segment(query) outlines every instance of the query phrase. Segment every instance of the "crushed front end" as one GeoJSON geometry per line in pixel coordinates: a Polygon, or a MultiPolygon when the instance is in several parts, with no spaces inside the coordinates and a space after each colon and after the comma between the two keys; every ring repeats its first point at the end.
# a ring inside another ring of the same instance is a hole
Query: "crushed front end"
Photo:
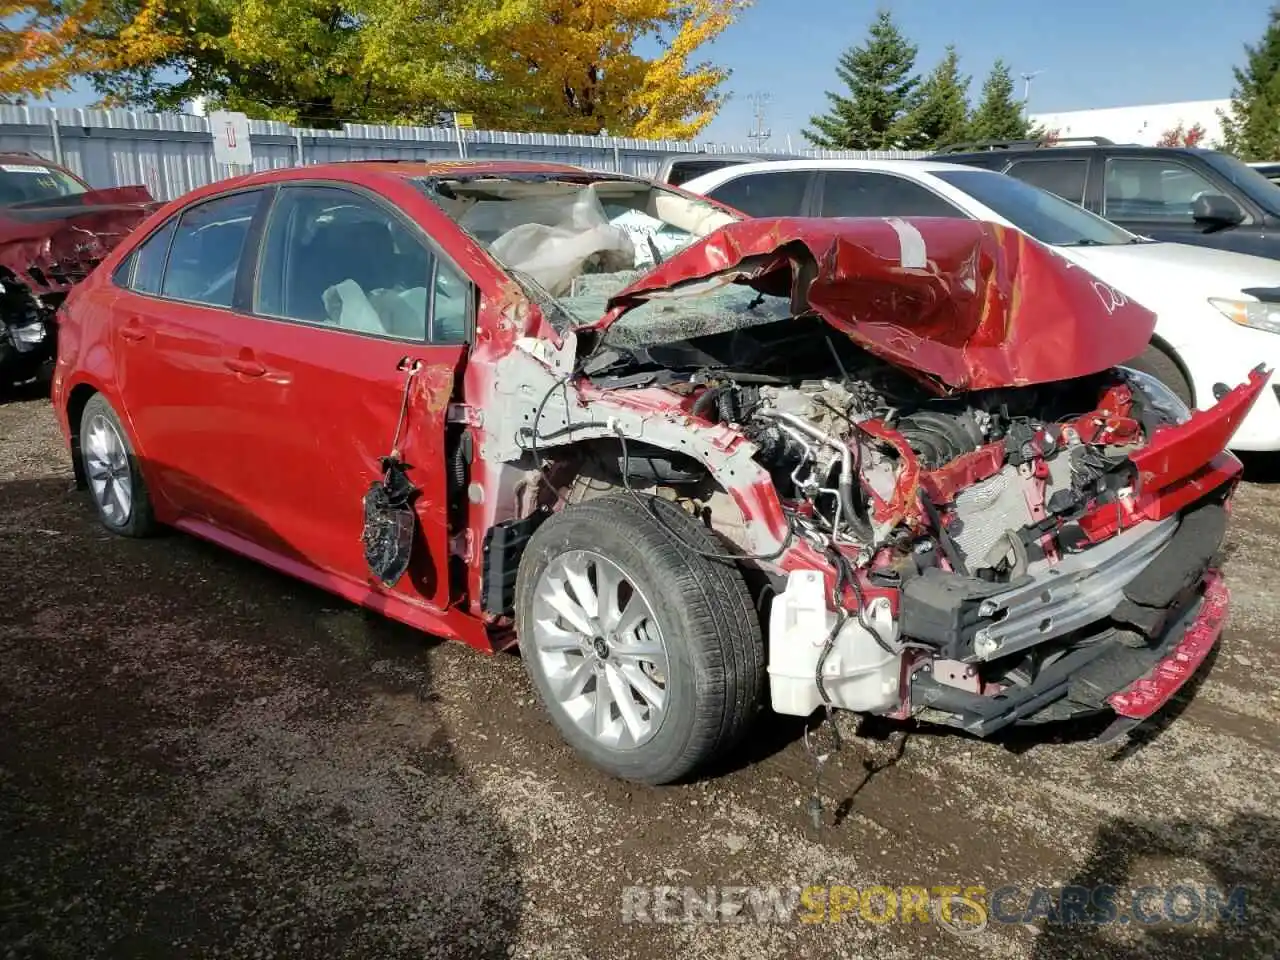
{"type": "Polygon", "coordinates": [[[0,207],[0,377],[13,382],[37,375],[41,366],[51,361],[56,349],[55,312],[73,286],[83,280],[114,247],[158,206],[144,186],[135,186],[83,192],[39,201],[0,207]]]}
{"type": "MultiPolygon", "coordinates": [[[[1158,384],[1133,371],[1118,370],[1080,383],[1038,388],[1032,404],[1015,414],[1010,399],[969,397],[977,405],[953,414],[900,417],[896,431],[921,467],[916,482],[924,523],[900,528],[868,551],[853,529],[833,524],[834,573],[794,569],[772,604],[769,635],[771,693],[774,710],[804,716],[823,705],[953,725],[983,737],[1011,724],[1058,720],[1112,709],[1121,719],[1111,734],[1151,715],[1189,678],[1217,639],[1225,620],[1228,594],[1218,564],[1231,495],[1242,468],[1223,448],[1270,376],[1257,371],[1210,411],[1186,416],[1158,384]],[[1096,389],[1097,407],[1084,415],[1071,414],[1072,400],[1096,389]]],[[[881,456],[879,443],[854,440],[865,469],[881,456]]],[[[883,431],[883,421],[869,421],[870,430],[883,431]]]]}
{"type": "MultiPolygon", "coordinates": [[[[735,221],[676,197],[645,205],[633,186],[584,177],[553,184],[573,207],[634,208],[660,225],[635,250],[601,217],[567,216],[524,268],[503,261],[518,281],[490,310],[492,335],[479,343],[466,377],[470,409],[454,417],[476,440],[470,539],[458,537],[459,557],[483,541],[483,560],[470,575],[471,602],[496,634],[510,627],[519,550],[545,518],[600,496],[662,497],[711,530],[754,598],[765,642],[769,699],[776,712],[804,716],[824,708],[934,721],[986,736],[1006,726],[1109,710],[1128,721],[1148,717],[1192,674],[1220,633],[1228,601],[1217,558],[1240,465],[1225,446],[1271,376],[1256,370],[1210,410],[1192,414],[1161,383],[1123,366],[1150,341],[1155,316],[1016,230],[962,220],[778,220],[735,221]],[[682,249],[656,246],[672,225],[689,234],[682,249]],[[551,240],[566,240],[564,258],[550,257],[551,240]],[[635,271],[645,247],[651,269],[635,271]]],[[[526,182],[472,184],[451,180],[440,202],[463,222],[487,203],[506,214],[538,188],[526,182]]],[[[526,227],[518,225],[493,240],[491,251],[526,227]]]]}

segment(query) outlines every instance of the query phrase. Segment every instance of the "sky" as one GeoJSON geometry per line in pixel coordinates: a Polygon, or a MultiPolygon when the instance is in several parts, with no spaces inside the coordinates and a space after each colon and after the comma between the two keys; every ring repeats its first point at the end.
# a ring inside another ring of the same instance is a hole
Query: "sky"
{"type": "Polygon", "coordinates": [[[784,149],[789,133],[796,148],[806,145],[799,135],[812,114],[826,110],[824,91],[840,87],[834,71],[843,50],[862,43],[878,6],[888,7],[906,38],[918,46],[917,67],[924,74],[940,59],[947,43],[955,43],[963,71],[973,76],[970,93],[975,101],[993,61],[1002,57],[1010,66],[1022,94],[1021,73],[1041,71],[1030,83],[1030,110],[1034,113],[1229,97],[1233,86],[1232,67],[1244,62],[1243,44],[1258,42],[1266,25],[1269,0],[960,0],[759,0],[709,48],[709,59],[733,69],[727,88],[732,97],[700,139],[743,143],[752,123],[751,94],[769,94],[765,117],[773,135],[767,146],[784,149]]]}
{"type": "MultiPolygon", "coordinates": [[[[997,58],[1006,59],[1022,92],[1021,73],[1038,72],[1030,87],[1030,109],[1033,113],[1228,97],[1233,87],[1232,67],[1244,61],[1243,44],[1258,42],[1266,24],[1269,0],[975,0],[758,0],[706,50],[706,57],[733,70],[725,89],[730,99],[699,140],[744,144],[752,123],[751,94],[767,94],[766,124],[772,131],[769,147],[806,146],[800,134],[812,114],[826,110],[824,91],[839,87],[834,68],[843,50],[862,43],[878,6],[890,8],[902,32],[918,46],[917,69],[924,74],[937,62],[948,42],[956,45],[964,72],[972,76],[971,98],[976,100],[984,78],[997,58]]],[[[83,89],[53,98],[57,106],[85,106],[93,101],[92,93],[83,89]]]]}

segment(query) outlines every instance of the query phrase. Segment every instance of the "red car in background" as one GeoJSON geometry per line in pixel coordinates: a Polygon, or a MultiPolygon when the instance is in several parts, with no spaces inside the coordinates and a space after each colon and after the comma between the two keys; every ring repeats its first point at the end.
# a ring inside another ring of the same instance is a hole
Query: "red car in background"
{"type": "Polygon", "coordinates": [[[1271,376],[1260,369],[1208,411],[1193,413],[1157,381],[1121,366],[1148,342],[1155,318],[1022,233],[962,220],[746,219],[716,204],[646,180],[549,164],[357,162],[261,172],[201,189],[160,209],[73,291],[64,309],[52,395],[76,471],[108,530],[133,537],[170,524],[424,630],[492,652],[518,643],[530,678],[563,736],[588,760],[620,777],[659,784],[688,776],[740,740],[762,708],[800,716],[839,709],[948,724],[982,736],[1016,725],[1109,712],[1115,736],[1156,712],[1217,643],[1228,601],[1217,558],[1240,465],[1223,446],[1271,376]]]}
{"type": "Polygon", "coordinates": [[[144,186],[134,186],[95,190],[69,169],[33,154],[0,152],[0,388],[35,376],[54,359],[55,347],[54,313],[70,288],[84,278],[111,248],[158,206],[144,186]]]}

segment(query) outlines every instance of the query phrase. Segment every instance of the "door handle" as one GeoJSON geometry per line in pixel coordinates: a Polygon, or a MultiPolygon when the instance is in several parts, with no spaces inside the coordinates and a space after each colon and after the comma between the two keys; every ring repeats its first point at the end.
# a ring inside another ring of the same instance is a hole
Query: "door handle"
{"type": "Polygon", "coordinates": [[[144,340],[147,335],[146,331],[135,318],[129,321],[127,324],[120,328],[120,334],[123,339],[133,342],[138,342],[144,340]]]}
{"type": "Polygon", "coordinates": [[[253,359],[235,358],[227,358],[223,361],[227,368],[238,374],[249,377],[261,377],[267,372],[265,366],[253,359]]]}

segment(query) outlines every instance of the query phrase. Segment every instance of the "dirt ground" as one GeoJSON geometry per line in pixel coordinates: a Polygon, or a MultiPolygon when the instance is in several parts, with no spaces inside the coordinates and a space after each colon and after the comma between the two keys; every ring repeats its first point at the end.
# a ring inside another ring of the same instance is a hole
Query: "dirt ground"
{"type": "Polygon", "coordinates": [[[1267,483],[1265,461],[1237,499],[1227,564],[1235,604],[1229,633],[1199,683],[1139,738],[1103,747],[1061,730],[988,743],[944,733],[865,727],[830,762],[823,780],[829,826],[815,833],[804,810],[813,779],[797,724],[772,719],[719,775],[688,786],[650,790],[614,782],[577,762],[544,719],[515,656],[488,657],[416,634],[178,533],[143,543],[107,536],[77,492],[46,400],[25,398],[0,405],[0,946],[3,957],[253,957],[846,958],[1274,957],[1280,953],[1280,741],[1280,665],[1272,584],[1280,543],[1280,486],[1267,483]],[[957,932],[935,922],[870,922],[856,908],[839,922],[806,923],[726,906],[714,914],[651,911],[648,923],[623,917],[628,888],[829,886],[1013,886],[1020,892],[1001,920],[957,932]],[[1245,890],[1244,920],[1077,925],[1040,914],[1014,923],[1036,886],[1155,887],[1148,918],[1172,886],[1245,890]]]}

